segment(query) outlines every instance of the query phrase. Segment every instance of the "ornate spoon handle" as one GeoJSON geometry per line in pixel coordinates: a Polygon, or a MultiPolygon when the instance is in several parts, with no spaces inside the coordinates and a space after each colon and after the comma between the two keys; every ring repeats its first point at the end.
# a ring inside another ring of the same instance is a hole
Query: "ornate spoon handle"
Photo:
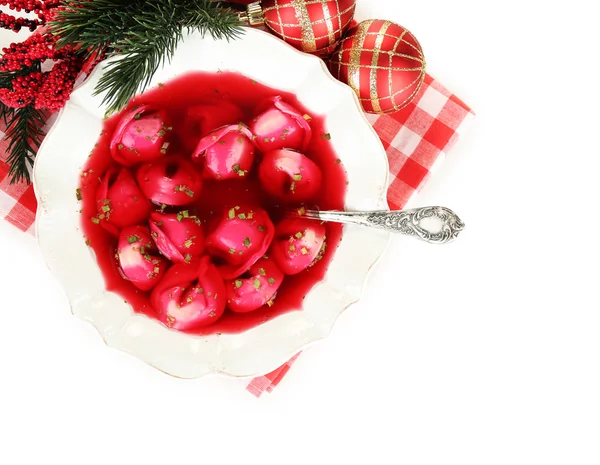
{"type": "Polygon", "coordinates": [[[464,228],[464,224],[458,216],[448,208],[436,206],[419,208],[410,210],[361,212],[324,211],[307,210],[303,216],[307,218],[331,222],[359,224],[419,238],[425,242],[439,244],[448,243],[455,239],[464,228]],[[436,218],[440,226],[428,229],[421,224],[422,220],[429,218],[436,218]]]}

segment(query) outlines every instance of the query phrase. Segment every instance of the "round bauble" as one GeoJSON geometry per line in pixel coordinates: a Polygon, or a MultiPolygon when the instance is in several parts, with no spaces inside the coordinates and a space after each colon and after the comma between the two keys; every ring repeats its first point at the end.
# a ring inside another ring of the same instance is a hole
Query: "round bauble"
{"type": "Polygon", "coordinates": [[[390,21],[382,20],[366,20],[351,28],[329,61],[329,67],[334,77],[347,84],[355,91],[365,111],[371,113],[393,113],[405,107],[418,95],[426,74],[426,64],[422,49],[416,38],[405,28],[390,21]]]}
{"type": "Polygon", "coordinates": [[[269,30],[288,43],[301,51],[321,56],[328,56],[334,51],[353,19],[357,0],[263,0],[261,4],[265,23],[269,30]]]}

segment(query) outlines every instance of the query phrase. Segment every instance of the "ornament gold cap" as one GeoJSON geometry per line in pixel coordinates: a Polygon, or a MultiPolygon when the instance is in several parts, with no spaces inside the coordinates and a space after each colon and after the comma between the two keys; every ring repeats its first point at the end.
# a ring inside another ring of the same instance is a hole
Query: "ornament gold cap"
{"type": "Polygon", "coordinates": [[[240,12],[238,16],[240,21],[246,23],[251,26],[258,26],[263,25],[265,21],[261,3],[262,2],[258,1],[253,3],[248,4],[245,12],[240,12]]]}

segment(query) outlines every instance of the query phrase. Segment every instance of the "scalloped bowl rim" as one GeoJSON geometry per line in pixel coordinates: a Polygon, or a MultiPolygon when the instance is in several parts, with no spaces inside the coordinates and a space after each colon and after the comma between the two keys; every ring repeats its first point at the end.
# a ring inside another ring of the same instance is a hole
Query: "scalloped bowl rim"
{"type": "MultiPolygon", "coordinates": [[[[327,336],[341,313],[361,298],[368,275],[386,249],[389,241],[389,233],[356,226],[344,226],[344,236],[323,280],[307,294],[303,308],[279,316],[241,333],[204,336],[193,336],[168,329],[156,320],[136,312],[117,295],[105,289],[103,279],[92,252],[86,245],[81,230],[75,195],[80,172],[100,132],[106,107],[101,103],[104,94],[93,96],[93,90],[107,64],[114,60],[110,59],[97,66],[84,83],[75,90],[42,143],[34,167],[34,188],[39,204],[36,219],[36,233],[38,244],[48,267],[67,295],[73,314],[94,325],[107,345],[133,355],[157,369],[175,377],[194,378],[216,373],[236,377],[251,377],[266,374],[280,366],[301,350],[327,336]]],[[[300,101],[314,114],[325,114],[327,127],[332,136],[332,144],[347,170],[349,182],[345,208],[360,210],[389,210],[386,200],[389,173],[387,156],[379,138],[363,113],[358,99],[352,89],[333,78],[320,58],[303,53],[262,31],[247,28],[242,40],[229,42],[194,33],[186,35],[178,47],[172,60],[157,71],[149,88],[192,70],[230,70],[239,72],[269,86],[295,93],[300,101]],[[362,150],[369,150],[366,158],[362,150]]]]}

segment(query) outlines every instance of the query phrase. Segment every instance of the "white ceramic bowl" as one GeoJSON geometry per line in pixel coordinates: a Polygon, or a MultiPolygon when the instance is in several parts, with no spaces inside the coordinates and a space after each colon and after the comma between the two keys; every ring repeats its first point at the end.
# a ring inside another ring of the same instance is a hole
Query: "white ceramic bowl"
{"type": "MultiPolygon", "coordinates": [[[[203,337],[192,336],[169,329],[153,319],[137,313],[116,294],[106,291],[104,281],[91,250],[86,246],[80,227],[79,203],[76,196],[80,173],[102,129],[105,108],[101,103],[103,95],[93,96],[94,89],[103,72],[101,64],[85,83],[75,91],[46,138],[39,152],[34,170],[34,185],[39,204],[36,229],[40,248],[50,269],[66,291],[74,314],[94,325],[108,345],[130,353],[160,370],[177,377],[194,378],[214,372],[240,377],[261,375],[272,371],[309,344],[326,337],[337,317],[351,304],[359,299],[368,274],[387,246],[389,235],[385,232],[350,226],[345,227],[342,241],[330,265],[324,281],[316,285],[305,298],[303,308],[280,316],[240,334],[203,337]]],[[[158,71],[152,81],[152,87],[193,70],[214,71],[218,69],[236,71],[269,86],[294,93],[311,113],[325,115],[327,131],[331,133],[333,147],[347,170],[349,183],[345,207],[350,210],[387,209],[388,168],[386,155],[379,139],[367,121],[352,90],[334,79],[320,59],[300,52],[264,32],[248,29],[242,39],[230,42],[216,40],[196,34],[187,36],[178,48],[172,62],[158,71]]]]}

